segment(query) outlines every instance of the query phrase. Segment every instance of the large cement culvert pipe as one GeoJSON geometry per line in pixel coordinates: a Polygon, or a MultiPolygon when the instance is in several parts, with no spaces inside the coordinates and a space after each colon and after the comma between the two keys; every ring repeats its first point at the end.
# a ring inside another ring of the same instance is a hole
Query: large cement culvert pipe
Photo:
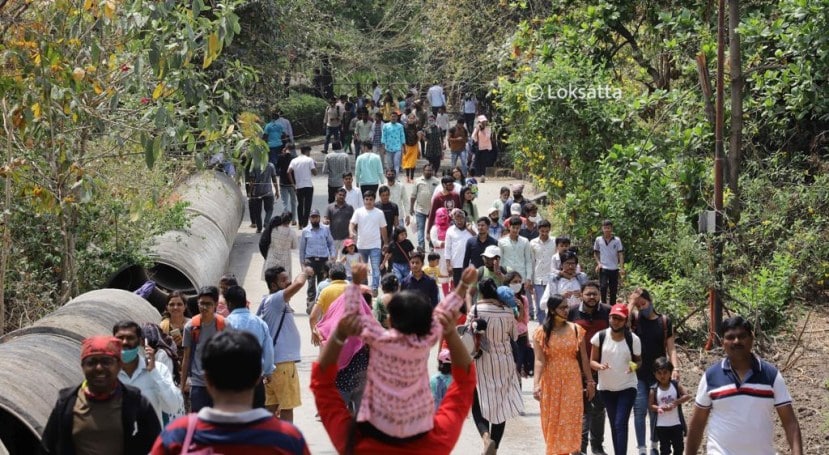
{"type": "Polygon", "coordinates": [[[36,448],[60,389],[79,384],[83,379],[80,364],[80,350],[81,340],[92,335],[111,334],[112,326],[120,320],[131,320],[139,323],[158,322],[161,316],[147,301],[132,293],[117,289],[102,289],[83,294],[52,313],[28,326],[0,337],[0,434],[0,439],[12,455],[37,453],[36,448]]]}
{"type": "MultiPolygon", "coordinates": [[[[168,292],[179,290],[192,297],[198,288],[208,285],[216,285],[224,272],[230,252],[245,210],[245,199],[235,181],[224,173],[210,171],[194,174],[175,190],[173,197],[188,203],[187,210],[192,216],[189,227],[182,230],[169,231],[154,238],[148,255],[154,262],[147,270],[137,266],[127,266],[110,278],[106,285],[132,291],[136,289],[147,279],[155,281],[158,289],[149,299],[158,310],[163,312],[168,292]]],[[[191,314],[196,311],[191,300],[190,305],[191,314]]]]}

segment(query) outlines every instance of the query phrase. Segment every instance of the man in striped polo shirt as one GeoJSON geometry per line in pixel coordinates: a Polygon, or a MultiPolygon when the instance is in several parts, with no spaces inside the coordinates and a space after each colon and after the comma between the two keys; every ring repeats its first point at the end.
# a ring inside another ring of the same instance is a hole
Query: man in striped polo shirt
{"type": "Polygon", "coordinates": [[[211,407],[206,407],[197,413],[182,417],[169,424],[156,440],[151,455],[181,454],[185,440],[191,442],[190,453],[210,448],[217,453],[229,455],[286,454],[306,455],[310,453],[306,442],[300,431],[293,424],[277,419],[271,412],[261,408],[252,409],[254,389],[262,374],[262,346],[250,332],[229,330],[220,332],[210,338],[206,343],[202,360],[208,390],[215,404],[211,407]]]}
{"type": "Polygon", "coordinates": [[[774,442],[774,426],[772,410],[776,410],[781,421],[792,455],[799,455],[803,452],[799,424],[793,409],[789,392],[781,375],[774,366],[754,355],[752,349],[754,339],[751,323],[740,316],[735,316],[722,322],[723,342],[726,358],[711,366],[702,377],[697,392],[693,416],[688,429],[685,454],[696,454],[700,446],[704,429],[710,418],[706,453],[720,455],[750,454],[755,455],[772,455],[776,453],[774,442]]]}

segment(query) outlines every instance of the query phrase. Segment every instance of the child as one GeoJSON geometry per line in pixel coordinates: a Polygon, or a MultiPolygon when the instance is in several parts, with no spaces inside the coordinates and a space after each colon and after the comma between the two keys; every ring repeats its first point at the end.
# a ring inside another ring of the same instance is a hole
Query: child
{"type": "Polygon", "coordinates": [[[659,441],[660,455],[670,455],[673,446],[673,454],[684,454],[684,444],[683,440],[686,429],[684,418],[681,408],[681,404],[689,401],[691,397],[684,388],[671,378],[674,367],[667,357],[659,357],[654,363],[654,374],[658,382],[652,386],[649,395],[649,409],[657,414],[655,421],[655,432],[659,441]]]}
{"type": "Polygon", "coordinates": [[[355,243],[353,239],[346,239],[343,244],[343,248],[339,262],[345,265],[347,273],[347,279],[350,283],[352,280],[351,269],[354,264],[361,263],[362,259],[360,255],[357,251],[355,243]]]}
{"type": "Polygon", "coordinates": [[[392,242],[388,245],[391,269],[401,282],[410,273],[409,258],[410,253],[414,250],[414,246],[411,241],[407,239],[407,230],[398,226],[393,228],[392,237],[392,242]]]}
{"type": "Polygon", "coordinates": [[[389,329],[388,313],[387,306],[393,295],[397,293],[400,289],[400,282],[397,277],[397,276],[392,273],[388,273],[381,278],[380,286],[383,294],[373,299],[372,313],[377,321],[385,328],[389,329]]]}
{"type": "Polygon", "coordinates": [[[499,198],[494,201],[492,205],[493,208],[497,208],[499,211],[499,218],[501,217],[504,209],[504,206],[509,199],[511,194],[510,188],[508,187],[504,186],[500,188],[499,198]]]}
{"type": "MultiPolygon", "coordinates": [[[[563,253],[571,249],[571,242],[569,237],[562,236],[555,238],[556,253],[552,256],[551,265],[551,278],[557,277],[561,268],[561,257],[563,253]]],[[[582,272],[580,265],[577,265],[576,269],[576,273],[579,274],[582,272]]],[[[574,251],[575,247],[573,247],[574,251]]]]}
{"type": "Polygon", "coordinates": [[[224,298],[224,293],[229,287],[238,285],[235,275],[230,274],[226,274],[221,277],[219,283],[219,291],[220,291],[215,313],[220,315],[226,318],[230,313],[224,298]]]}
{"type": "Polygon", "coordinates": [[[452,381],[451,370],[451,360],[449,350],[445,348],[439,352],[438,359],[438,372],[433,375],[430,380],[430,385],[435,403],[435,412],[437,410],[446,393],[447,390],[452,381]]]}
{"type": "MultiPolygon", "coordinates": [[[[428,362],[431,349],[441,335],[442,327],[436,318],[436,314],[456,311],[463,305],[467,289],[476,282],[476,270],[471,267],[464,270],[461,281],[454,292],[446,296],[433,311],[431,302],[421,293],[407,291],[395,294],[387,305],[390,329],[384,329],[373,316],[364,314],[360,312],[361,299],[359,285],[348,285],[343,295],[345,307],[344,316],[355,314],[359,316],[362,329],[361,338],[371,351],[362,401],[356,417],[358,427],[363,434],[370,434],[387,441],[409,440],[422,436],[434,427],[434,402],[429,385],[428,362]]],[[[367,277],[367,267],[363,264],[354,265],[352,273],[355,282],[367,277]]],[[[341,345],[345,340],[332,339],[341,345]]]]}

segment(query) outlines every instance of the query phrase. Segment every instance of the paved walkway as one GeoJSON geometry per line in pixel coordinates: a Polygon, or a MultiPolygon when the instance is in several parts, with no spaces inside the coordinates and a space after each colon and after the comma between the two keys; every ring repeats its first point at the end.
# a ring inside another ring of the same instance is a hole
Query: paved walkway
{"type": "MultiPolygon", "coordinates": [[[[312,454],[332,454],[336,453],[321,423],[315,419],[316,409],[309,386],[311,365],[318,355],[318,350],[310,342],[310,329],[305,309],[305,293],[303,289],[292,298],[291,305],[295,310],[296,321],[302,338],[302,360],[298,365],[302,395],[302,406],[295,410],[295,423],[304,433],[312,454]]],[[[246,290],[253,305],[258,307],[261,296],[267,294],[267,288],[261,278],[262,268],[264,261],[258,249],[259,236],[253,227],[249,229],[250,217],[246,214],[231,252],[228,270],[236,275],[240,283],[246,290]]],[[[508,421],[500,452],[506,454],[543,454],[545,447],[540,427],[538,402],[532,398],[532,379],[522,381],[522,388],[526,414],[508,421]]],[[[453,454],[478,454],[482,449],[481,442],[470,415],[467,419],[453,454]]],[[[496,199],[501,186],[508,185],[514,181],[490,179],[479,185],[478,213],[496,199]]],[[[312,207],[322,211],[327,205],[327,181],[325,176],[317,176],[313,180],[315,190],[312,207]]],[[[635,453],[635,440],[631,419],[628,453],[635,453]]],[[[319,151],[322,146],[314,146],[311,156],[319,162],[325,157],[319,151]]],[[[606,428],[605,449],[611,454],[610,433],[606,428]]],[[[294,254],[292,268],[295,272],[300,270],[298,256],[294,254]]],[[[282,213],[282,200],[276,200],[274,214],[282,213]]],[[[437,370],[436,362],[432,360],[430,374],[437,370]]],[[[530,334],[537,325],[533,322],[530,326],[530,334]]],[[[409,229],[411,239],[414,231],[413,227],[409,229]]],[[[435,360],[436,354],[429,357],[435,360]]]]}

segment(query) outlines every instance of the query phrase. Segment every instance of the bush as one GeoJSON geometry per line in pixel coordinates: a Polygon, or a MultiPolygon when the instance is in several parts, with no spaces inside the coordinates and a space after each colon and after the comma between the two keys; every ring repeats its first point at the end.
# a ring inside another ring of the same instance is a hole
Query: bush
{"type": "Polygon", "coordinates": [[[324,114],[327,104],[325,100],[308,94],[292,92],[286,98],[278,101],[277,106],[282,112],[284,117],[291,121],[295,137],[302,137],[307,139],[309,137],[324,134],[323,126],[324,114]]]}

